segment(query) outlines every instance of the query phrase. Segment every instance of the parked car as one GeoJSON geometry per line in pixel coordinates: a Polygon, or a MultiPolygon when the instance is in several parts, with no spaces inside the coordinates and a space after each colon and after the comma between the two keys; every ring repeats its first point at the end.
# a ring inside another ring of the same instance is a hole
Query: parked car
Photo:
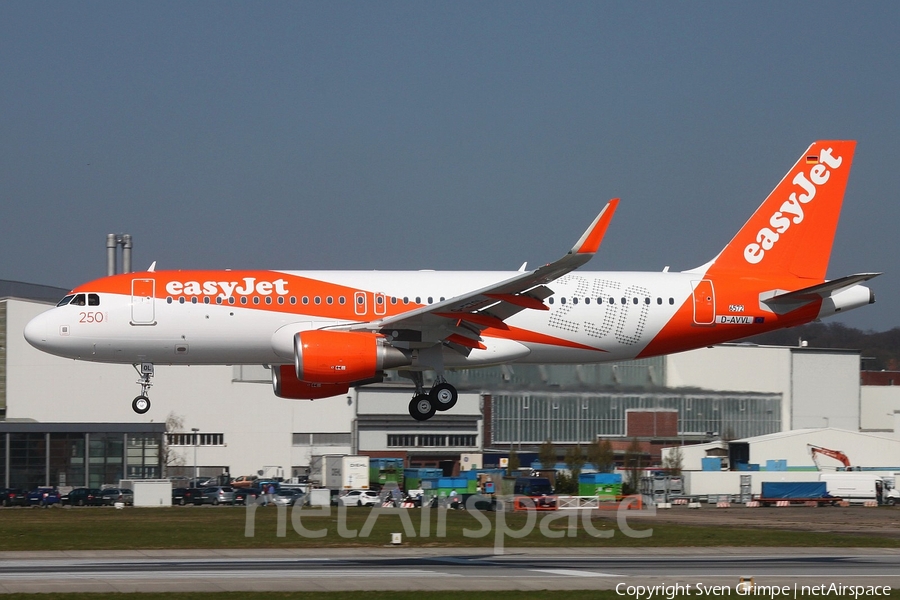
{"type": "Polygon", "coordinates": [[[108,505],[113,505],[118,502],[122,502],[126,505],[134,505],[134,495],[133,490],[125,488],[110,488],[102,491],[103,504],[108,505]]]}
{"type": "Polygon", "coordinates": [[[244,488],[234,488],[233,504],[238,504],[247,505],[248,500],[252,502],[260,496],[262,492],[259,488],[251,487],[244,488]]]}
{"type": "Polygon", "coordinates": [[[273,503],[277,506],[279,505],[292,506],[299,501],[302,506],[305,495],[301,490],[295,489],[284,489],[277,492],[273,497],[273,503]]]}
{"type": "Polygon", "coordinates": [[[258,479],[258,477],[254,475],[250,475],[248,476],[241,476],[234,479],[231,483],[231,488],[246,488],[257,487],[256,483],[258,479]]]}
{"type": "Polygon", "coordinates": [[[27,496],[27,492],[21,488],[0,488],[0,504],[7,507],[14,506],[28,506],[27,496]]]}
{"type": "Polygon", "coordinates": [[[183,494],[183,500],[182,505],[187,504],[191,504],[198,505],[203,504],[208,500],[204,494],[204,489],[200,488],[185,488],[183,494]]]}
{"type": "Polygon", "coordinates": [[[60,500],[60,504],[64,505],[85,506],[98,506],[104,503],[101,490],[93,488],[75,488],[68,493],[61,496],[60,500]]]}
{"type": "Polygon", "coordinates": [[[182,487],[172,488],[172,495],[171,497],[173,505],[185,505],[185,499],[184,494],[187,488],[182,487]]]}
{"type": "Polygon", "coordinates": [[[382,504],[378,493],[370,490],[352,490],[338,498],[339,502],[344,506],[369,506],[382,504]]]}
{"type": "Polygon", "coordinates": [[[214,505],[225,504],[232,504],[234,499],[234,489],[229,486],[212,486],[204,489],[202,494],[209,499],[206,501],[214,505]]]}
{"type": "Polygon", "coordinates": [[[27,497],[28,505],[31,506],[49,506],[60,502],[61,496],[58,490],[53,487],[38,487],[28,493],[27,497]]]}

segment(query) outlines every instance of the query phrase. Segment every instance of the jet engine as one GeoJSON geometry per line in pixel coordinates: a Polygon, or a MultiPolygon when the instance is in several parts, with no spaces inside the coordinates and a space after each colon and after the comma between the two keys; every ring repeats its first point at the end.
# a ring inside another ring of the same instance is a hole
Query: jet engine
{"type": "Polygon", "coordinates": [[[296,377],[300,382],[343,384],[372,379],[383,370],[411,364],[411,359],[401,351],[388,344],[382,335],[373,333],[320,330],[308,330],[297,333],[294,338],[294,346],[296,377]]]}
{"type": "Polygon", "coordinates": [[[312,400],[346,394],[349,389],[349,383],[313,383],[297,380],[294,365],[273,365],[272,370],[273,386],[275,395],[282,398],[312,400]]]}

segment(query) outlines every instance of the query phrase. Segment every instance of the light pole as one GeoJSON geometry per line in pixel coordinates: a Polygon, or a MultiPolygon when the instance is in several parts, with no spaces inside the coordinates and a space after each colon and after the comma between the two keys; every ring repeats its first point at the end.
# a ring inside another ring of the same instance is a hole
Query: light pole
{"type": "Polygon", "coordinates": [[[198,471],[197,454],[198,440],[198,436],[199,428],[192,428],[193,435],[194,455],[194,483],[193,487],[198,487],[198,471]]]}

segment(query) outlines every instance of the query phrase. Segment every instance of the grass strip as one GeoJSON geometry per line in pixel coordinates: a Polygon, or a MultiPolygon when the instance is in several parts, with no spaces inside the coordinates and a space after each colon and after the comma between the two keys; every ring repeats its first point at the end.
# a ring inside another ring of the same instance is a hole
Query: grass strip
{"type": "Polygon", "coordinates": [[[145,508],[120,510],[96,508],[0,509],[0,549],[10,551],[111,550],[142,549],[233,549],[375,547],[390,545],[392,532],[403,532],[403,546],[414,548],[441,547],[493,547],[498,539],[498,527],[504,527],[503,546],[511,547],[604,547],[617,548],[715,546],[814,547],[871,547],[892,548],[900,546],[897,538],[824,532],[788,531],[769,528],[691,526],[653,522],[652,518],[627,521],[626,526],[647,537],[629,536],[614,515],[595,516],[587,521],[561,512],[539,514],[532,522],[522,513],[471,513],[464,511],[429,511],[427,524],[422,511],[408,511],[406,527],[398,514],[374,513],[367,509],[332,510],[330,516],[321,516],[307,509],[299,512],[299,524],[309,532],[324,531],[324,535],[315,538],[298,533],[296,514],[285,512],[281,537],[277,509],[259,507],[250,519],[246,509],[229,507],[145,508]],[[253,537],[245,536],[248,520],[253,524],[253,537]]]}

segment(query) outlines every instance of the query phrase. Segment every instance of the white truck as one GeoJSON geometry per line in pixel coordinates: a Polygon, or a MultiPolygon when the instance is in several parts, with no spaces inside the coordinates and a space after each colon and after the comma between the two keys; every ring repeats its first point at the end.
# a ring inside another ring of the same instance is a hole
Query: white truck
{"type": "Polygon", "coordinates": [[[827,490],[831,496],[838,497],[848,501],[858,503],[873,500],[881,504],[893,505],[900,502],[900,491],[894,488],[894,483],[892,479],[862,471],[838,471],[840,472],[821,473],[819,477],[820,481],[826,482],[827,490]]]}
{"type": "Polygon", "coordinates": [[[369,489],[369,456],[323,456],[322,475],[324,486],[329,489],[346,490],[356,489],[361,490],[369,489]]]}

